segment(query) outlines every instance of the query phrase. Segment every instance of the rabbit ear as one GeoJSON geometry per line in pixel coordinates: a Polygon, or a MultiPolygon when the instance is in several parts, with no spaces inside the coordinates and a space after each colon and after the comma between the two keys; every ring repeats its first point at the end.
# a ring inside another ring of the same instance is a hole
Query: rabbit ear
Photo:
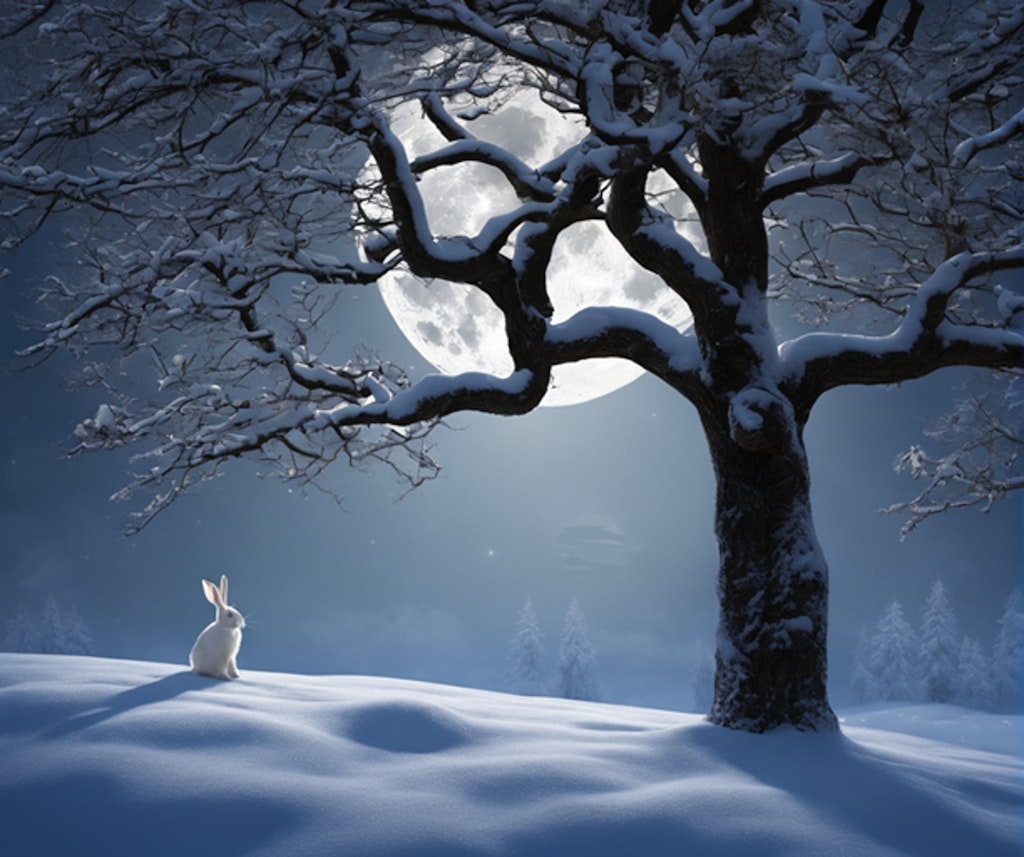
{"type": "Polygon", "coordinates": [[[219,608],[223,607],[224,603],[220,593],[216,586],[211,582],[205,579],[202,582],[205,595],[208,601],[219,608]]]}
{"type": "Polygon", "coordinates": [[[226,575],[222,575],[220,582],[220,594],[224,604],[228,604],[228,581],[226,575]]]}

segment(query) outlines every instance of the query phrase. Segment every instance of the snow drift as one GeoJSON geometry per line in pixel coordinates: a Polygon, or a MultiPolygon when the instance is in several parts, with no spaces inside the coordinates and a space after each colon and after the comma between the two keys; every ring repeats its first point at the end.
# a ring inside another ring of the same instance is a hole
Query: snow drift
{"type": "Polygon", "coordinates": [[[708,725],[697,715],[488,692],[385,678],[293,675],[248,671],[235,683],[202,678],[173,665],[94,658],[0,654],[1,854],[14,855],[335,855],[617,855],[787,855],[1021,855],[1024,789],[1020,756],[1022,718],[980,714],[946,706],[862,709],[848,715],[841,735],[802,734],[788,729],[755,736],[708,725]]]}

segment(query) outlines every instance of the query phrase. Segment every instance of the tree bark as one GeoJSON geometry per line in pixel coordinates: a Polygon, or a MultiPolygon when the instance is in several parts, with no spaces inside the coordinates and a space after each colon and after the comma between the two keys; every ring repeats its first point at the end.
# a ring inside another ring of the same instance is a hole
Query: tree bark
{"type": "Polygon", "coordinates": [[[737,441],[735,425],[730,431],[727,418],[704,420],[717,481],[716,528],[720,558],[718,585],[720,613],[717,637],[715,696],[709,720],[724,727],[759,732],[785,725],[809,731],[836,731],[839,725],[827,698],[828,571],[824,556],[816,538],[810,506],[808,462],[799,427],[787,403],[778,402],[760,414],[765,418],[763,434],[774,441],[756,449],[737,441]]]}
{"type": "Polygon", "coordinates": [[[758,732],[782,726],[818,731],[835,731],[839,725],[826,696],[828,581],[827,565],[815,535],[809,495],[809,469],[801,432],[808,408],[800,412],[777,386],[774,368],[777,350],[767,313],[768,247],[762,208],[763,164],[742,154],[741,146],[705,135],[700,141],[701,162],[708,185],[706,201],[699,210],[711,258],[735,291],[735,301],[722,300],[706,313],[698,330],[707,367],[707,394],[695,400],[707,437],[717,482],[716,529],[720,560],[718,587],[720,613],[717,637],[715,696],[709,720],[724,727],[758,732]]]}

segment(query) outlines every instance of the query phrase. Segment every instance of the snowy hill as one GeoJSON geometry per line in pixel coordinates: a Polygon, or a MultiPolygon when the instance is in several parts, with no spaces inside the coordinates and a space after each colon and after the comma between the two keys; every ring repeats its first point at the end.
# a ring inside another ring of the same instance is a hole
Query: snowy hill
{"type": "Polygon", "coordinates": [[[835,855],[1020,855],[1022,851],[1022,718],[979,714],[941,706],[858,710],[848,715],[843,736],[782,732],[754,737],[708,726],[697,715],[511,695],[381,678],[291,675],[250,671],[231,683],[197,677],[174,665],[90,658],[2,654],[0,658],[0,853],[14,857],[100,855],[303,855],[307,857],[510,855],[643,855],[831,857],[835,855]]]}

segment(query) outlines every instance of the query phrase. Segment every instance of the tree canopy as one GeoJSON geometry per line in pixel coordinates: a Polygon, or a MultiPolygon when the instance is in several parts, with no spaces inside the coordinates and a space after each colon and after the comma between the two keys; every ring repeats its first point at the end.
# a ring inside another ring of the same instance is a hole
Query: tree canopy
{"type": "MultiPolygon", "coordinates": [[[[416,483],[435,469],[418,441],[431,422],[462,408],[514,414],[537,406],[555,365],[594,356],[626,356],[699,403],[725,395],[735,434],[750,433],[777,387],[804,418],[823,391],[844,383],[888,383],[958,363],[1003,367],[1021,365],[1020,298],[993,280],[993,272],[1022,265],[1020,163],[1004,153],[1022,123],[1014,68],[1023,15],[1016,4],[995,1],[892,19],[888,4],[788,2],[629,3],[299,2],[26,4],[7,24],[11,86],[5,99],[0,174],[8,247],[56,215],[74,212],[75,274],[52,279],[47,295],[58,314],[32,353],[110,347],[125,357],[142,355],[156,366],[160,396],[120,397],[79,428],[80,448],[144,444],[151,466],[137,481],[156,497],[142,520],[229,459],[245,454],[270,460],[283,478],[310,479],[339,456],[355,463],[384,458],[416,483]],[[331,362],[321,328],[340,284],[369,284],[394,268],[473,285],[501,310],[516,371],[509,379],[464,377],[416,386],[393,364],[368,354],[331,362]],[[693,336],[634,314],[589,311],[553,326],[544,270],[561,233],[583,219],[605,223],[608,235],[688,302],[694,316],[693,336]],[[417,180],[431,171],[473,161],[501,171],[518,201],[473,235],[434,235],[417,180]],[[548,164],[530,164],[472,133],[473,118],[496,110],[523,87],[578,125],[578,140],[548,164]],[[766,364],[765,315],[746,288],[768,291],[769,244],[778,248],[770,291],[825,319],[852,302],[884,310],[878,336],[802,335],[779,347],[769,378],[752,385],[748,366],[766,364]],[[411,161],[389,125],[398,107],[410,102],[439,133],[437,151],[411,161]],[[363,243],[362,259],[345,256],[337,245],[353,234],[363,243]],[[678,226],[695,217],[705,233],[701,243],[678,226]],[[876,254],[871,268],[861,263],[863,249],[876,254]]],[[[90,380],[109,379],[103,350],[90,380]]]]}

